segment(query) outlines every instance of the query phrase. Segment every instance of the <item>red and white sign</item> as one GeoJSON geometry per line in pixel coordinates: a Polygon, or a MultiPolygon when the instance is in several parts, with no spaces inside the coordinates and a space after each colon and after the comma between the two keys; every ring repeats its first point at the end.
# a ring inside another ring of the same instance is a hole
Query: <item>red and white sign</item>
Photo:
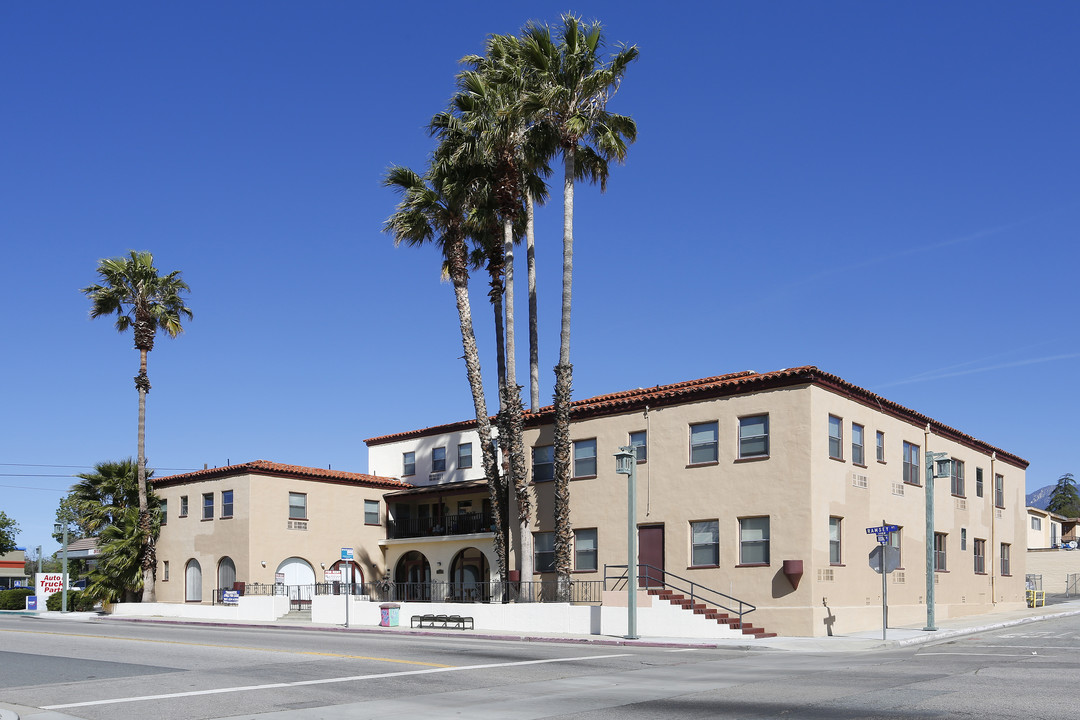
{"type": "Polygon", "coordinates": [[[63,587],[63,573],[37,573],[35,576],[35,595],[46,598],[56,592],[62,591],[63,587]]]}
{"type": "Polygon", "coordinates": [[[339,571],[334,571],[328,570],[324,572],[326,582],[340,582],[342,578],[342,573],[339,571]]]}

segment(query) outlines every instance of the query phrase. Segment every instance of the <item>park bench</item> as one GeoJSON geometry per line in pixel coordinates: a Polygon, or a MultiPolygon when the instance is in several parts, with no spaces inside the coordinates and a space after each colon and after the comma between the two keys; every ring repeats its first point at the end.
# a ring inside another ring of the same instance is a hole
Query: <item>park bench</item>
{"type": "Polygon", "coordinates": [[[411,618],[411,628],[438,628],[445,629],[454,628],[462,630],[470,629],[474,629],[474,621],[473,617],[454,615],[437,615],[428,614],[424,615],[413,615],[411,618]]]}

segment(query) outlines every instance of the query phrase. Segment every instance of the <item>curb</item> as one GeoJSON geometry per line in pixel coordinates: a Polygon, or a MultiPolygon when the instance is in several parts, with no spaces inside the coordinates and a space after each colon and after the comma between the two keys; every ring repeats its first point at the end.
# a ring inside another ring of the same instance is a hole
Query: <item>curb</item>
{"type": "Polygon", "coordinates": [[[967,628],[960,628],[948,630],[939,630],[935,632],[928,631],[926,636],[894,641],[888,641],[877,647],[905,647],[972,634],[989,631],[1057,618],[1080,615],[1080,610],[1075,610],[1020,618],[967,628]]]}

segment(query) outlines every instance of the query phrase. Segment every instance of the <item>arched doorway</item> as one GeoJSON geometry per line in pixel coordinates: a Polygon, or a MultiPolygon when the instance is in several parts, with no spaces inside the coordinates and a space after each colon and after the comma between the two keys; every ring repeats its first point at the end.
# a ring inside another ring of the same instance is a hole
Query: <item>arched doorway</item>
{"type": "Polygon", "coordinates": [[[343,586],[350,584],[353,585],[349,591],[352,594],[361,594],[360,586],[364,583],[364,576],[361,566],[356,561],[338,560],[331,565],[329,571],[339,571],[341,574],[341,582],[343,586]]]}
{"type": "Polygon", "coordinates": [[[202,602],[202,582],[201,567],[199,563],[196,559],[190,559],[187,563],[185,569],[185,602],[202,602]]]}
{"type": "Polygon", "coordinates": [[[430,566],[425,556],[418,551],[411,551],[400,557],[395,570],[395,582],[399,599],[418,601],[431,601],[431,575],[430,566]]]}
{"type": "Polygon", "coordinates": [[[275,573],[285,576],[282,582],[286,587],[291,601],[291,607],[296,609],[310,606],[316,580],[314,569],[306,560],[298,557],[290,557],[280,563],[275,573]]]}
{"type": "Polygon", "coordinates": [[[232,590],[236,580],[236,571],[234,562],[227,556],[219,560],[217,575],[217,588],[220,590],[232,590]]]}
{"type": "Polygon", "coordinates": [[[489,565],[486,557],[478,548],[470,547],[459,552],[455,557],[451,565],[450,584],[450,600],[458,602],[490,602],[489,565]]]}

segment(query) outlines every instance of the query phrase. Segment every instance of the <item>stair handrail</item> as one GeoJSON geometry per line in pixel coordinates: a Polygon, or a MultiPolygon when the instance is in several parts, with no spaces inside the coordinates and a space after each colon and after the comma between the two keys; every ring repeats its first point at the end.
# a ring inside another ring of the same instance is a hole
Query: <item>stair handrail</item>
{"type": "MultiPolygon", "coordinates": [[[[643,576],[647,581],[658,581],[662,586],[688,595],[694,604],[700,599],[710,603],[725,611],[738,616],[741,622],[744,615],[756,610],[756,606],[735,597],[700,584],[696,582],[659,568],[645,564],[638,564],[639,583],[643,576]],[[738,609],[730,607],[722,602],[705,597],[705,594],[719,597],[732,604],[737,604],[738,609]],[[688,589],[679,586],[668,580],[668,578],[690,584],[688,589]]],[[[604,588],[607,589],[609,580],[626,582],[628,574],[628,565],[610,565],[604,564],[604,588]],[[609,573],[609,569],[614,570],[622,570],[621,574],[613,575],[609,573]]],[[[639,590],[648,590],[650,586],[639,584],[639,590]]]]}

